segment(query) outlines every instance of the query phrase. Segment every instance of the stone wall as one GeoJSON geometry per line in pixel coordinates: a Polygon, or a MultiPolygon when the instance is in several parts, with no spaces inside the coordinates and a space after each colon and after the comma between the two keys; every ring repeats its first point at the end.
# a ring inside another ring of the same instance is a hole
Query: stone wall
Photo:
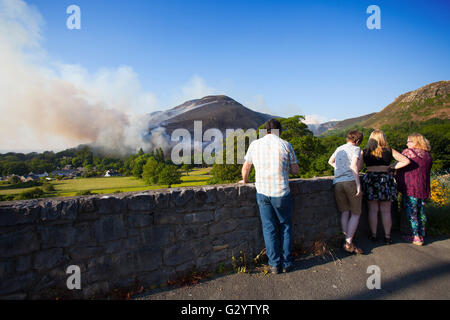
{"type": "MultiPolygon", "coordinates": [[[[88,298],[119,288],[131,287],[137,281],[145,287],[155,286],[166,283],[192,270],[216,270],[221,263],[228,265],[242,250],[249,257],[255,257],[264,247],[254,184],[241,185],[231,184],[158,190],[154,191],[66,198],[41,199],[0,203],[0,299],[40,299],[61,296],[88,298]],[[65,273],[69,264],[81,267],[81,290],[67,290],[66,281],[70,274],[65,273]]],[[[306,245],[317,239],[326,239],[339,233],[339,215],[337,211],[330,177],[306,180],[291,180],[290,185],[294,204],[293,219],[295,244],[306,245]]],[[[360,230],[367,230],[367,218],[363,218],[360,230]]]]}

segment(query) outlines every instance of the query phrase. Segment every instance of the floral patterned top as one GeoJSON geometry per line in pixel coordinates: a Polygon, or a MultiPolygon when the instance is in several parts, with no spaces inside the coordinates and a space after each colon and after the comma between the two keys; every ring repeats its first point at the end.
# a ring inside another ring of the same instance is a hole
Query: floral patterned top
{"type": "Polygon", "coordinates": [[[397,170],[396,180],[397,182],[398,191],[405,195],[421,199],[430,198],[430,175],[432,163],[432,158],[429,152],[421,149],[410,148],[403,150],[402,154],[410,159],[411,163],[407,166],[397,170]]]}

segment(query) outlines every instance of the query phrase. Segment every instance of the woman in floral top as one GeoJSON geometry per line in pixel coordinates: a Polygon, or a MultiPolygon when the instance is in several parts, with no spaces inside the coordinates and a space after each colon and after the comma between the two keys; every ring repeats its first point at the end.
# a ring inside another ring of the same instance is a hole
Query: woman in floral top
{"type": "Polygon", "coordinates": [[[401,153],[409,158],[411,162],[409,166],[403,168],[398,170],[396,178],[398,186],[398,190],[402,193],[403,203],[412,231],[412,237],[407,237],[408,240],[417,245],[423,245],[425,233],[425,228],[426,218],[424,209],[425,205],[425,199],[430,198],[430,175],[432,163],[432,158],[430,154],[431,147],[427,139],[422,134],[414,133],[408,137],[407,144],[408,148],[401,153]]]}

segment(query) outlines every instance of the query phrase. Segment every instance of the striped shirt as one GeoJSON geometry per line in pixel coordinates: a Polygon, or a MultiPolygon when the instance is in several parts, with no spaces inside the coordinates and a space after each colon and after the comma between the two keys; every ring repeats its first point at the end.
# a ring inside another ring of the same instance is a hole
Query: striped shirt
{"type": "Polygon", "coordinates": [[[294,151],[290,143],[273,134],[267,134],[266,136],[252,142],[249,147],[246,156],[243,158],[248,162],[253,164],[255,168],[256,178],[255,186],[258,193],[272,197],[281,197],[286,195],[290,192],[289,185],[289,171],[291,165],[297,163],[297,159],[294,151]]]}

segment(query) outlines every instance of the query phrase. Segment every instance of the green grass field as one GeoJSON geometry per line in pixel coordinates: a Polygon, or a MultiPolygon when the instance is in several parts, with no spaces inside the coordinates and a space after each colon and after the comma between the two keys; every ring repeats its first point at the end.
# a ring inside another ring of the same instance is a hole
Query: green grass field
{"type": "MultiPolygon", "coordinates": [[[[150,190],[167,188],[167,185],[146,185],[143,180],[132,177],[102,177],[98,178],[80,178],[67,180],[53,181],[49,182],[55,187],[55,192],[48,195],[52,197],[69,196],[74,196],[79,192],[88,191],[99,194],[108,194],[112,193],[150,190]]],[[[212,177],[209,174],[211,168],[201,168],[199,169],[195,169],[187,175],[183,173],[181,180],[184,181],[180,184],[172,185],[172,188],[179,187],[208,185],[207,181],[212,177]]],[[[9,184],[2,184],[0,187],[0,195],[16,195],[34,188],[12,189],[9,184]]]]}

